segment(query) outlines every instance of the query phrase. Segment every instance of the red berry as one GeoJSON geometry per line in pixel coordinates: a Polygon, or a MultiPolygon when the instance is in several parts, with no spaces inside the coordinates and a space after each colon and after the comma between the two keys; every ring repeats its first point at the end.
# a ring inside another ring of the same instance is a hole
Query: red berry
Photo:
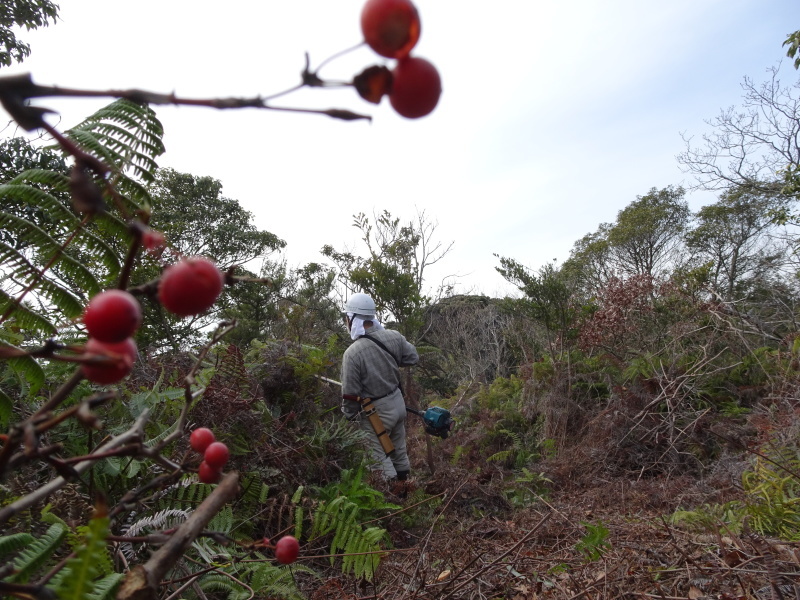
{"type": "Polygon", "coordinates": [[[131,338],[115,343],[104,342],[90,337],[85,346],[85,354],[103,355],[107,360],[95,364],[85,363],[81,365],[82,372],[87,379],[95,383],[102,384],[114,383],[122,379],[130,373],[132,369],[138,354],[136,344],[131,338]]]}
{"type": "Polygon", "coordinates": [[[366,43],[377,53],[388,58],[402,58],[408,55],[419,39],[421,30],[420,18],[417,9],[410,0],[367,0],[362,10],[361,17],[361,27],[366,43]]]}
{"type": "Polygon", "coordinates": [[[163,306],[172,313],[181,316],[196,315],[206,310],[212,306],[221,292],[225,278],[213,262],[203,257],[191,257],[183,260],[166,268],[162,275],[158,292],[159,298],[163,306]]]}
{"type": "Polygon", "coordinates": [[[149,251],[154,251],[163,247],[165,243],[165,237],[162,232],[147,228],[142,235],[142,245],[149,251]]]}
{"type": "Polygon", "coordinates": [[[285,536],[278,541],[275,547],[275,556],[278,561],[283,564],[289,564],[295,562],[299,554],[299,542],[294,536],[285,536]]]}
{"type": "Polygon", "coordinates": [[[211,484],[216,483],[221,479],[221,468],[215,467],[204,461],[200,463],[198,470],[198,478],[201,483],[211,484]]]}
{"type": "Polygon", "coordinates": [[[142,316],[141,308],[138,301],[128,292],[117,289],[111,289],[95,295],[90,301],[84,311],[83,320],[90,337],[103,342],[120,342],[132,336],[141,324],[142,316]]]}
{"type": "Polygon", "coordinates": [[[204,456],[204,461],[210,465],[221,469],[228,461],[230,454],[226,445],[221,442],[213,442],[205,449],[204,456]]]}
{"type": "Polygon", "coordinates": [[[409,118],[418,118],[426,115],[433,111],[437,104],[442,91],[441,79],[437,69],[427,60],[416,57],[410,57],[399,61],[392,73],[393,79],[389,100],[393,108],[402,116],[409,118]]]}
{"type": "Polygon", "coordinates": [[[212,431],[207,428],[197,428],[190,435],[190,444],[193,450],[197,452],[202,453],[206,450],[209,445],[215,442],[215,437],[212,431]]]}

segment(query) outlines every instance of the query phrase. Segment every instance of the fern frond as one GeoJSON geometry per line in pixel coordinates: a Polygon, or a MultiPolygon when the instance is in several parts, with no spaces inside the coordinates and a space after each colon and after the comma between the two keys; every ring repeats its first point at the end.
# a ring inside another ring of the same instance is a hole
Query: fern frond
{"type": "Polygon", "coordinates": [[[297,505],[295,508],[294,520],[295,526],[294,537],[300,540],[302,536],[303,526],[304,511],[302,505],[297,505]]]}
{"type": "Polygon", "coordinates": [[[177,420],[169,425],[166,429],[156,436],[149,439],[145,444],[146,447],[154,447],[173,432],[174,432],[178,425],[177,420]]]}
{"type": "Polygon", "coordinates": [[[58,581],[52,581],[60,600],[83,600],[95,590],[94,580],[102,573],[101,569],[103,564],[108,564],[109,559],[105,541],[109,531],[109,518],[105,516],[92,518],[87,528],[84,544],[75,551],[75,556],[67,561],[65,567],[59,574],[58,581]]]}
{"type": "MultiPolygon", "coordinates": [[[[45,169],[34,168],[25,170],[17,175],[8,182],[10,184],[32,184],[46,190],[66,195],[67,196],[70,190],[69,183],[69,177],[61,172],[45,169]]],[[[62,210],[67,210],[74,219],[74,214],[69,211],[64,204],[59,201],[62,206],[62,210]]]]}
{"type": "Polygon", "coordinates": [[[122,172],[130,169],[135,177],[147,181],[152,181],[157,165],[154,159],[164,153],[163,138],[163,128],[155,113],[149,106],[123,99],[119,99],[102,108],[74,128],[68,131],[65,135],[79,141],[92,152],[102,156],[122,172]]]}
{"type": "Polygon", "coordinates": [[[55,514],[51,510],[52,506],[48,504],[42,511],[40,515],[40,519],[43,523],[47,523],[53,525],[59,525],[69,531],[69,525],[61,518],[55,514]]]}
{"type": "MultiPolygon", "coordinates": [[[[364,528],[357,520],[359,507],[345,496],[340,496],[330,501],[321,503],[312,519],[312,537],[334,533],[330,545],[330,554],[341,552],[346,554],[342,562],[342,573],[355,573],[359,576],[371,580],[380,562],[380,554],[367,554],[380,551],[388,539],[387,531],[379,527],[364,528]]],[[[329,562],[334,563],[333,555],[329,562]]]]}
{"type": "Polygon", "coordinates": [[[49,527],[46,533],[29,544],[14,561],[15,574],[11,578],[13,582],[26,583],[31,575],[49,560],[54,552],[60,547],[68,532],[66,528],[58,522],[49,527]]]}
{"type": "Polygon", "coordinates": [[[246,506],[256,506],[264,504],[267,500],[269,493],[270,487],[262,481],[260,473],[246,473],[241,475],[241,481],[242,493],[240,497],[240,502],[246,506]]]}
{"type": "Polygon", "coordinates": [[[10,397],[0,387],[0,430],[7,430],[10,424],[11,418],[13,411],[14,403],[10,397]]]}
{"type": "Polygon", "coordinates": [[[38,226],[26,219],[7,213],[0,212],[0,227],[9,230],[14,230],[17,236],[17,241],[25,242],[36,247],[38,253],[48,258],[55,257],[55,262],[65,275],[71,278],[74,284],[83,289],[88,296],[92,296],[100,291],[101,287],[94,275],[82,262],[63,252],[59,243],[38,226]]]}
{"type": "MultiPolygon", "coordinates": [[[[67,318],[74,318],[81,314],[83,307],[82,302],[73,294],[59,283],[46,274],[40,275],[40,268],[33,264],[18,250],[0,241],[0,261],[9,271],[13,275],[19,279],[25,284],[36,282],[36,292],[47,297],[67,318]]],[[[13,313],[15,313],[19,304],[11,301],[8,306],[4,307],[4,313],[9,306],[13,306],[13,313]]]]}
{"type": "Polygon", "coordinates": [[[16,181],[24,181],[23,177],[31,171],[27,171],[12,179],[9,183],[0,185],[0,198],[5,203],[15,201],[41,210],[49,216],[54,223],[58,223],[65,230],[74,230],[80,221],[74,212],[60,200],[47,191],[16,181]]]}
{"type": "Polygon", "coordinates": [[[227,505],[216,514],[208,524],[208,529],[217,532],[228,533],[232,530],[234,523],[234,517],[232,508],[227,505]]]}
{"type": "Polygon", "coordinates": [[[513,452],[512,450],[502,450],[492,455],[487,458],[487,462],[494,461],[502,462],[509,458],[513,452]]]}
{"type": "MultiPolygon", "coordinates": [[[[40,364],[30,356],[25,355],[18,357],[12,358],[5,361],[16,375],[20,386],[20,392],[23,397],[33,395],[45,384],[45,373],[40,364]]],[[[20,349],[0,338],[0,348],[5,348],[19,350],[20,349]]],[[[0,306],[2,306],[3,295],[0,292],[0,306]]]]}
{"type": "MultiPolygon", "coordinates": [[[[178,526],[187,520],[191,512],[178,509],[166,509],[140,519],[123,529],[126,536],[131,537],[139,536],[146,532],[163,529],[167,529],[178,526]]],[[[119,546],[124,556],[129,560],[134,559],[141,549],[136,547],[131,542],[124,542],[119,546]]]]}
{"type": "Polygon", "coordinates": [[[305,599],[296,586],[293,573],[306,573],[316,575],[311,569],[303,565],[295,564],[290,567],[278,567],[268,562],[255,563],[251,569],[251,578],[250,583],[251,587],[264,597],[275,597],[290,600],[302,600],[305,599]]]}
{"type": "Polygon", "coordinates": [[[238,591],[245,589],[229,577],[218,573],[211,573],[201,578],[199,585],[200,589],[204,592],[213,592],[220,595],[224,594],[230,597],[238,591]]]}
{"type": "Polygon", "coordinates": [[[111,573],[95,582],[93,591],[87,594],[85,600],[113,600],[116,596],[116,591],[124,576],[122,573],[111,573]]]}
{"type": "Polygon", "coordinates": [[[17,552],[35,540],[33,536],[27,533],[18,533],[0,537],[0,557],[17,552]]]}

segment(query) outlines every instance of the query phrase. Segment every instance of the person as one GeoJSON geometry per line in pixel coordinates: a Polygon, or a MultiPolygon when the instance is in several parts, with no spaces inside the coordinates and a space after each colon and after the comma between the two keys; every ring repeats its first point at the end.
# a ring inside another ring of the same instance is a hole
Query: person
{"type": "Polygon", "coordinates": [[[386,454],[369,420],[363,416],[359,402],[342,398],[342,411],[349,420],[358,421],[361,428],[367,432],[367,439],[375,462],[373,469],[382,473],[383,478],[389,481],[407,481],[410,471],[410,464],[407,452],[405,424],[407,414],[400,384],[400,367],[415,365],[419,358],[416,348],[397,331],[385,329],[377,319],[374,300],[366,294],[358,293],[350,297],[345,306],[344,312],[349,332],[353,342],[344,353],[342,361],[341,378],[343,396],[352,396],[371,399],[394,447],[394,453],[386,454]]]}

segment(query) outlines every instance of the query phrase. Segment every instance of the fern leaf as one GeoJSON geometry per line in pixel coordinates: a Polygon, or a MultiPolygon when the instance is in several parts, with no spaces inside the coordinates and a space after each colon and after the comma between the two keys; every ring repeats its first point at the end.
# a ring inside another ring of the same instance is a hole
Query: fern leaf
{"type": "Polygon", "coordinates": [[[213,517],[208,526],[208,529],[224,533],[230,533],[233,527],[234,519],[232,508],[230,506],[226,506],[213,517]]]}
{"type": "Polygon", "coordinates": [[[86,600],[113,600],[116,596],[116,591],[124,576],[122,573],[111,573],[95,582],[93,591],[86,596],[86,600]]]}
{"type": "Polygon", "coordinates": [[[36,539],[31,535],[27,533],[19,533],[1,537],[0,538],[0,557],[16,552],[33,542],[36,539]]]}
{"type": "Polygon", "coordinates": [[[37,252],[48,258],[53,258],[64,274],[72,279],[75,285],[83,289],[88,296],[92,296],[100,291],[101,287],[92,273],[82,262],[63,252],[60,244],[35,224],[26,219],[11,214],[0,212],[0,228],[14,230],[17,235],[17,241],[31,244],[37,248],[37,252]]]}
{"type": "Polygon", "coordinates": [[[54,223],[58,223],[65,230],[75,230],[80,221],[74,213],[63,202],[47,191],[20,182],[31,171],[26,171],[10,181],[9,183],[0,185],[0,198],[5,203],[14,201],[37,208],[48,214],[54,223]]]}
{"type": "Polygon", "coordinates": [[[0,430],[7,430],[10,424],[14,404],[10,397],[0,388],[0,430]]]}
{"type": "MultiPolygon", "coordinates": [[[[24,283],[36,282],[36,291],[45,296],[68,318],[74,318],[81,314],[83,307],[82,302],[74,295],[60,284],[47,275],[41,275],[40,268],[33,264],[20,252],[7,244],[0,242],[0,261],[10,272],[24,283]]],[[[19,304],[15,302],[5,309],[12,307],[15,313],[19,304]]]]}
{"type": "Polygon", "coordinates": [[[157,165],[154,159],[165,151],[162,140],[163,128],[154,111],[148,106],[123,99],[119,99],[102,108],[74,128],[66,132],[67,136],[78,141],[92,152],[102,156],[122,172],[129,169],[133,171],[133,176],[148,181],[152,181],[157,165]]]}
{"type": "MultiPolygon", "coordinates": [[[[26,355],[5,360],[6,362],[18,378],[20,385],[20,391],[24,394],[28,396],[34,395],[45,383],[45,373],[41,366],[31,356],[26,355]]],[[[20,350],[20,349],[6,342],[0,338],[0,348],[20,350]]],[[[0,295],[0,306],[2,303],[2,295],[0,295]]]]}
{"type": "Polygon", "coordinates": [[[294,537],[299,540],[302,536],[303,524],[304,511],[302,505],[298,505],[295,509],[295,513],[294,518],[295,526],[294,537]]]}
{"type": "Polygon", "coordinates": [[[101,565],[108,562],[108,555],[105,540],[109,532],[109,518],[105,516],[92,518],[87,529],[87,534],[83,545],[75,551],[75,557],[67,561],[59,581],[53,583],[60,600],[83,600],[95,590],[94,580],[101,574],[101,565]]]}
{"type": "Polygon", "coordinates": [[[38,569],[47,562],[55,551],[59,548],[67,534],[67,529],[62,524],[57,523],[50,526],[45,534],[34,541],[24,549],[14,562],[14,566],[16,573],[12,576],[12,581],[20,583],[26,583],[31,575],[38,569]]]}

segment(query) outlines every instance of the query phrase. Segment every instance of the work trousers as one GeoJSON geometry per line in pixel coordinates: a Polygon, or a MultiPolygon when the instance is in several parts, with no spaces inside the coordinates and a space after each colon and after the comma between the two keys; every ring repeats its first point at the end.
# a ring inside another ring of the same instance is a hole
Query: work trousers
{"type": "Polygon", "coordinates": [[[391,479],[397,476],[398,472],[410,472],[410,463],[407,455],[405,422],[407,413],[402,392],[398,389],[389,395],[373,402],[384,426],[395,448],[394,452],[387,456],[368,418],[361,413],[360,426],[367,434],[367,438],[374,462],[372,466],[373,470],[381,471],[385,479],[391,479]]]}

